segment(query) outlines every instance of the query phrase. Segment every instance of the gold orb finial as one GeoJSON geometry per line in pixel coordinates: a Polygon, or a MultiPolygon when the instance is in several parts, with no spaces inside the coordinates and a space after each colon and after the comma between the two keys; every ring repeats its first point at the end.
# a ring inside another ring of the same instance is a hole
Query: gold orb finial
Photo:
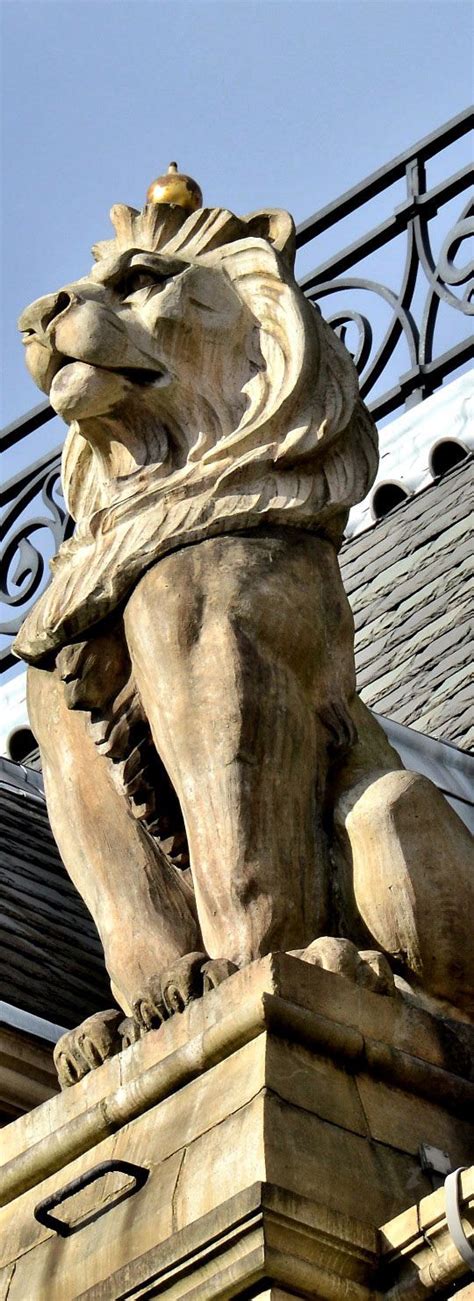
{"type": "Polygon", "coordinates": [[[178,166],[176,162],[170,162],[167,173],[156,178],[149,186],[146,200],[148,204],[173,204],[191,212],[202,206],[202,193],[197,183],[190,177],[178,171],[178,166]]]}

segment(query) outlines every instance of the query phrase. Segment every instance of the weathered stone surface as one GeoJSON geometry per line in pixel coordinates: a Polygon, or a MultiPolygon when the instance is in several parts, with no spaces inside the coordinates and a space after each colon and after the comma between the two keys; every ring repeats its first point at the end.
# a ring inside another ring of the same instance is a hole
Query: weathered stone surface
{"type": "Polygon", "coordinates": [[[17,648],[33,661],[59,648],[114,610],[146,568],[178,546],[219,534],[278,525],[318,529],[340,542],[349,504],[363,496],[376,468],[376,431],[359,398],[356,371],[346,350],[298,288],[293,275],[294,225],[287,213],[275,211],[240,219],[223,209],[203,209],[191,215],[166,205],[145,208],[142,215],[121,205],[111,210],[117,239],[96,249],[97,264],[88,276],[31,305],[21,318],[29,370],[71,427],[63,457],[63,480],[69,508],[81,527],[56,558],[54,581],[20,632],[17,648]]]}
{"type": "Polygon", "coordinates": [[[147,1286],[170,1298],[223,1298],[276,1287],[295,1296],[376,1301],[379,1251],[383,1246],[386,1287],[398,1277],[399,1263],[422,1248],[419,1231],[401,1224],[408,1202],[430,1203],[431,1182],[420,1166],[413,1125],[448,1150],[454,1163],[467,1164],[474,1153],[467,1125],[456,1115],[471,1106],[455,1049],[457,1032],[454,1025],[451,1053],[446,1028],[433,1017],[281,954],[248,967],[72,1088],[7,1129],[1,1183],[6,1202],[0,1215],[3,1279],[10,1300],[71,1301],[78,1297],[134,1296],[147,1286]],[[35,1219],[34,1209],[44,1198],[65,1188],[71,1180],[109,1159],[131,1163],[149,1172],[143,1188],[123,1199],[129,1176],[115,1169],[67,1199],[54,1213],[75,1230],[64,1238],[35,1219]],[[418,1047],[417,1070],[410,1085],[389,1091],[380,1082],[381,1047],[390,1055],[393,1078],[418,1047]],[[384,1031],[380,1005],[391,1008],[384,1031]],[[438,1052],[444,1058],[444,1069],[435,1065],[438,1052]]]}
{"type": "MultiPolygon", "coordinates": [[[[471,919],[474,914],[474,863],[472,837],[440,793],[424,776],[404,771],[384,771],[381,765],[377,776],[374,768],[369,780],[366,773],[339,795],[335,805],[335,818],[344,865],[345,893],[378,948],[399,961],[431,995],[447,999],[470,1018],[474,1018],[474,962],[471,919]]],[[[352,755],[347,766],[356,765],[356,755],[352,755]]]]}
{"type": "Polygon", "coordinates": [[[130,598],[125,615],[125,628],[137,683],[156,743],[184,810],[197,907],[205,947],[212,958],[225,956],[240,965],[273,950],[309,943],[328,924],[328,863],[320,815],[328,773],[327,729],[331,726],[335,749],[343,747],[351,725],[348,703],[353,693],[352,622],[340,580],[334,548],[325,540],[294,531],[289,545],[286,535],[212,539],[170,555],[145,575],[130,598]]]}
{"type": "MultiPolygon", "coordinates": [[[[336,1125],[344,1119],[355,1132],[365,1132],[351,1074],[353,1063],[365,1063],[377,1078],[388,1078],[391,1085],[398,1088],[416,1062],[423,1065],[424,1073],[412,1078],[413,1095],[432,1098],[460,1113],[473,1054],[472,1031],[413,1007],[400,998],[385,998],[320,968],[309,965],[287,955],[274,954],[252,964],[149,1034],[61,1095],[52,1098],[5,1129],[2,1134],[2,1158],[7,1164],[21,1154],[41,1150],[48,1162],[51,1152],[50,1137],[93,1110],[105,1120],[104,1101],[157,1068],[155,1097],[165,1097],[182,1082],[228,1056],[262,1032],[265,1027],[293,1041],[292,1070],[289,1080],[297,1090],[307,1074],[300,1072],[300,1052],[317,1049],[326,1060],[323,1089],[318,1056],[312,1058],[311,1077],[318,1080],[314,1091],[331,1109],[321,1114],[336,1125]],[[328,1057],[343,1060],[348,1066],[335,1092],[328,1057]],[[386,1052],[385,1070],[382,1049],[386,1052]]],[[[286,1097],[284,1080],[277,1091],[286,1097]]]]}
{"type": "MultiPolygon", "coordinates": [[[[235,970],[275,949],[301,951],[339,971],[343,940],[346,977],[395,997],[389,962],[418,989],[474,1016],[474,953],[467,941],[474,883],[469,835],[429,784],[406,775],[380,729],[355,694],[352,618],[336,559],[350,505],[363,497],[377,467],[376,429],[359,396],[356,370],[348,353],[293,279],[294,227],[288,214],[272,210],[240,219],[223,209],[187,210],[165,203],[138,212],[122,206],[112,210],[117,239],[98,248],[90,275],[31,305],[21,319],[30,371],[70,426],[63,457],[63,488],[78,529],[53,561],[54,578],[17,638],[17,649],[31,664],[29,699],[32,725],[40,745],[51,823],[66,866],[99,927],[113,996],[129,1018],[127,1043],[235,970]]],[[[69,1034],[58,1050],[63,1083],[71,1083],[119,1045],[101,1020],[69,1034]]]]}

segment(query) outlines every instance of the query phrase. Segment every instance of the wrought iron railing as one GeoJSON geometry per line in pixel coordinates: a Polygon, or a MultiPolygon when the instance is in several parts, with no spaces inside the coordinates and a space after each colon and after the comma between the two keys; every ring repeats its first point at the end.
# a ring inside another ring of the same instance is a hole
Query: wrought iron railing
{"type": "MultiPolygon", "coordinates": [[[[470,162],[433,186],[427,184],[427,164],[464,139],[474,124],[474,111],[467,110],[308,219],[298,228],[297,239],[300,261],[307,257],[306,246],[331,234],[338,250],[312,270],[300,275],[300,284],[311,301],[320,308],[353,354],[359,373],[362,394],[378,421],[428,396],[473,356],[472,335],[465,330],[474,311],[472,272],[469,267],[455,264],[460,248],[473,229],[473,199],[468,198],[452,220],[452,206],[469,188],[474,171],[470,162]],[[343,223],[359,212],[364,219],[364,234],[340,251],[343,223]],[[366,227],[373,203],[385,200],[390,213],[367,232],[366,227]],[[445,209],[449,219],[443,231],[437,255],[430,233],[440,211],[445,209]],[[368,263],[384,249],[384,281],[369,271],[368,263]],[[452,345],[454,316],[463,324],[463,335],[452,345]],[[398,266],[390,253],[395,245],[403,244],[403,254],[398,266]],[[406,189],[393,208],[393,188],[404,182],[406,189]],[[448,315],[442,327],[440,308],[448,315]],[[386,283],[398,279],[398,290],[386,283]],[[446,328],[451,346],[445,348],[446,328]]],[[[5,511],[2,532],[5,542],[1,563],[1,601],[12,613],[0,627],[4,643],[0,651],[1,670],[12,666],[11,640],[30,607],[47,582],[44,537],[49,536],[49,551],[56,550],[71,526],[60,492],[60,447],[9,479],[1,495],[5,511]]],[[[7,451],[56,415],[46,401],[3,431],[2,446],[7,451]]]]}
{"type": "Polygon", "coordinates": [[[343,339],[352,323],[359,337],[353,351],[359,373],[362,395],[378,421],[398,408],[429,397],[448,375],[457,370],[473,356],[472,332],[447,349],[436,346],[436,333],[442,304],[464,318],[474,314],[472,263],[457,267],[455,260],[464,241],[474,233],[472,187],[474,171],[471,161],[435,186],[427,186],[426,164],[467,135],[474,125],[474,110],[465,111],[309,219],[298,228],[298,248],[340,225],[349,216],[390,190],[398,182],[404,179],[407,191],[390,216],[299,279],[307,296],[318,305],[337,298],[336,311],[323,313],[343,339]],[[378,251],[401,240],[404,245],[397,290],[365,273],[367,261],[378,251]],[[437,256],[433,252],[430,228],[439,211],[468,191],[470,195],[444,234],[437,256]],[[379,381],[385,376],[400,339],[404,340],[410,365],[393,386],[375,392],[379,381]],[[371,317],[354,305],[363,298],[373,305],[381,300],[387,307],[388,323],[377,346],[371,317]],[[351,296],[347,308],[343,301],[348,292],[351,296]]]}
{"type": "MultiPolygon", "coordinates": [[[[0,602],[6,612],[0,623],[0,672],[4,672],[16,662],[11,650],[11,643],[29,609],[48,581],[46,556],[56,551],[68,531],[72,531],[72,522],[67,514],[61,492],[61,447],[57,447],[9,479],[1,490],[2,521],[1,525],[2,547],[0,565],[0,602]]],[[[48,403],[43,403],[3,431],[1,438],[1,446],[4,453],[36,431],[56,415],[48,403]]]]}

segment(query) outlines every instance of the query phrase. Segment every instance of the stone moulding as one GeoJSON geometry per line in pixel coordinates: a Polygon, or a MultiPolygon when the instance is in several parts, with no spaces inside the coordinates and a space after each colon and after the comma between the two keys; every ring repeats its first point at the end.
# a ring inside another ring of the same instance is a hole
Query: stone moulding
{"type": "MultiPolygon", "coordinates": [[[[341,1273],[349,1280],[351,1301],[366,1301],[372,1293],[358,1279],[375,1275],[378,1259],[378,1233],[348,1216],[337,1215],[271,1184],[257,1183],[224,1203],[217,1215],[213,1211],[171,1238],[164,1248],[153,1249],[139,1262],[133,1262],[103,1283],[81,1294],[79,1301],[109,1301],[111,1294],[118,1297],[147,1295],[146,1289],[204,1300],[242,1294],[241,1289],[253,1287],[265,1276],[299,1289],[297,1295],[315,1298],[315,1286],[328,1301],[341,1301],[341,1278],[334,1273],[335,1260],[339,1262],[341,1273]]],[[[254,1295],[272,1297],[266,1289],[254,1295]]],[[[287,1296],[278,1292],[274,1297],[287,1296]]]]}
{"type": "MultiPolygon", "coordinates": [[[[152,1249],[139,1263],[133,1262],[104,1283],[82,1293],[79,1301],[109,1301],[111,1290],[119,1297],[145,1295],[141,1286],[155,1286],[157,1293],[181,1287],[174,1295],[189,1296],[185,1282],[192,1279],[192,1296],[207,1301],[235,1294],[235,1286],[249,1288],[262,1277],[262,1270],[271,1278],[301,1289],[298,1295],[323,1297],[330,1301],[341,1301],[343,1274],[351,1301],[420,1301],[464,1278],[466,1270],[451,1239],[447,1225],[443,1189],[438,1190],[376,1231],[346,1216],[339,1216],[270,1184],[257,1184],[225,1203],[218,1211],[202,1217],[198,1223],[172,1237],[165,1248],[152,1249]],[[341,1273],[334,1275],[336,1260],[341,1273]]],[[[474,1228],[474,1166],[462,1175],[463,1215],[474,1228]]],[[[271,1301],[285,1301],[286,1292],[266,1290],[253,1294],[271,1301]]],[[[469,1301],[470,1287],[468,1282],[460,1294],[469,1301]]]]}

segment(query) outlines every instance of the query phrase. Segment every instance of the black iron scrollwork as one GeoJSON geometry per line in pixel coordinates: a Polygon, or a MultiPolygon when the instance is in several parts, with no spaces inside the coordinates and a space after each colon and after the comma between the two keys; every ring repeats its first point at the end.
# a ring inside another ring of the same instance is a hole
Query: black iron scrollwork
{"type": "Polygon", "coordinates": [[[446,235],[436,265],[432,256],[428,231],[425,224],[419,226],[419,236],[420,246],[423,252],[423,266],[430,285],[425,304],[420,331],[420,360],[423,365],[432,361],[435,328],[440,306],[443,301],[467,316],[474,316],[474,265],[472,259],[460,267],[456,266],[455,259],[464,242],[474,236],[474,205],[470,200],[459,219],[446,235]],[[463,295],[460,299],[452,292],[452,288],[466,285],[463,295]]]}
{"type": "Polygon", "coordinates": [[[463,257],[467,239],[474,234],[474,206],[469,200],[445,235],[437,260],[432,252],[431,223],[448,203],[462,195],[472,185],[473,169],[469,164],[430,189],[426,177],[426,162],[467,134],[474,124],[474,113],[470,110],[457,117],[304,223],[296,234],[300,248],[405,178],[406,198],[385,221],[303,277],[300,282],[310,300],[318,307],[325,299],[325,316],[345,342],[349,323],[358,331],[355,347],[351,347],[360,378],[361,392],[377,419],[430,395],[445,379],[473,356],[471,331],[466,330],[467,337],[448,349],[435,341],[441,306],[462,314],[466,318],[474,314],[473,264],[463,257]],[[400,238],[405,238],[405,257],[398,290],[366,275],[366,264],[371,255],[400,238]],[[410,367],[395,371],[396,383],[381,391],[381,383],[400,354],[395,351],[403,339],[410,367]],[[388,325],[381,327],[377,305],[382,299],[389,309],[388,325]],[[338,305],[331,315],[330,304],[334,296],[338,305]],[[361,263],[364,274],[357,274],[361,263]]]}
{"type": "Polygon", "coordinates": [[[14,638],[28,610],[46,585],[48,575],[44,553],[56,551],[63,540],[72,530],[72,522],[67,513],[61,489],[59,448],[10,480],[2,490],[2,503],[5,507],[2,519],[2,543],[0,573],[0,601],[13,615],[3,619],[0,625],[1,636],[9,639],[0,651],[0,662],[4,670],[14,662],[9,641],[14,638]]]}

